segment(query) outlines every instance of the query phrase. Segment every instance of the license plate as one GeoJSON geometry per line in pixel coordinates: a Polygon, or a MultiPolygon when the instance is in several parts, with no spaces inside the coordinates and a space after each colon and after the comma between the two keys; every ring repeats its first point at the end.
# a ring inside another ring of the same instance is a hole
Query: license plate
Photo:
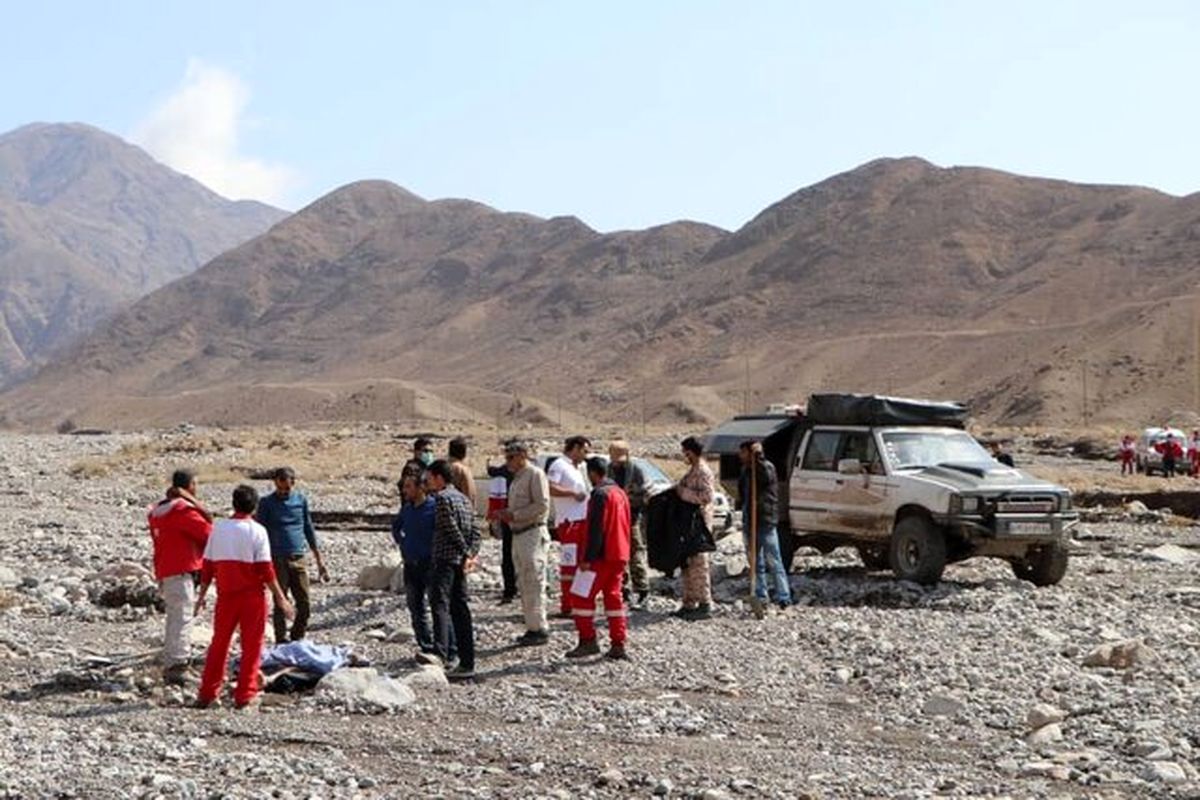
{"type": "Polygon", "coordinates": [[[1016,521],[1008,523],[1008,530],[1010,534],[1019,535],[1033,535],[1050,534],[1053,530],[1051,523],[1047,522],[1033,521],[1016,521]]]}

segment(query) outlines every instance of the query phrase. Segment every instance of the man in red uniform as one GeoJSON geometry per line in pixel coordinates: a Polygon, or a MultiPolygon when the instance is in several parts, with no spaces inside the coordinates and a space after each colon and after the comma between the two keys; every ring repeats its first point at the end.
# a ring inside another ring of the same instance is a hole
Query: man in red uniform
{"type": "Polygon", "coordinates": [[[267,603],[263,588],[268,587],[274,597],[275,605],[289,621],[294,618],[295,610],[284,594],[276,578],[266,529],[252,518],[258,503],[258,495],[252,486],[240,485],[233,492],[234,517],[217,523],[205,549],[200,590],[195,609],[198,614],[203,607],[209,586],[216,579],[218,596],[214,616],[214,634],[209,647],[196,706],[206,708],[218,698],[223,682],[233,633],[240,628],[242,650],[234,699],[236,708],[244,708],[255,698],[259,688],[258,678],[267,614],[267,603]]]}
{"type": "Polygon", "coordinates": [[[191,660],[190,636],[195,598],[194,576],[201,568],[202,556],[212,528],[212,516],[196,498],[197,487],[194,472],[179,470],[173,474],[171,486],[163,499],[149,510],[148,523],[153,545],[155,578],[159,581],[166,611],[163,658],[165,683],[179,685],[185,683],[191,660]]]}
{"type": "Polygon", "coordinates": [[[586,526],[583,531],[580,546],[579,570],[571,594],[574,618],[579,638],[578,645],[565,655],[569,658],[581,658],[600,654],[594,620],[597,594],[602,596],[609,629],[610,647],[605,657],[616,660],[627,660],[626,641],[627,623],[622,591],[623,579],[631,548],[631,534],[629,500],[626,494],[607,474],[607,465],[600,458],[591,458],[587,464],[588,477],[594,487],[588,501],[586,526]],[[587,573],[594,573],[595,578],[584,594],[582,584],[587,573]]]}

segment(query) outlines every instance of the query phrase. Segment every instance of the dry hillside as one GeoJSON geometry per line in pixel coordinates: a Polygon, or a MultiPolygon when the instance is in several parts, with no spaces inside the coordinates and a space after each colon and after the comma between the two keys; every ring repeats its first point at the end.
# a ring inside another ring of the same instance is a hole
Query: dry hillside
{"type": "Polygon", "coordinates": [[[970,399],[983,419],[1014,424],[1072,423],[1080,417],[1085,370],[1093,420],[1156,419],[1192,405],[1196,262],[1200,254],[1200,194],[1180,199],[1141,188],[1079,185],[973,168],[945,169],[911,158],[876,161],[792,194],[733,233],[686,221],[638,232],[598,233],[574,218],[541,219],[458,200],[425,201],[389,183],[364,181],[333,192],[259,237],[144,299],[31,381],[0,398],[9,424],[159,424],[182,418],[205,422],[463,416],[484,420],[510,412],[554,419],[558,405],[600,419],[639,419],[644,407],[651,422],[705,422],[739,409],[749,393],[751,404],[801,396],[814,389],[875,390],[970,399]]]}
{"type": "Polygon", "coordinates": [[[160,164],[139,149],[111,135],[85,125],[34,124],[0,136],[0,384],[17,377],[115,311],[152,290],[189,273],[217,255],[257,235],[284,216],[282,211],[254,202],[232,202],[160,164]]]}

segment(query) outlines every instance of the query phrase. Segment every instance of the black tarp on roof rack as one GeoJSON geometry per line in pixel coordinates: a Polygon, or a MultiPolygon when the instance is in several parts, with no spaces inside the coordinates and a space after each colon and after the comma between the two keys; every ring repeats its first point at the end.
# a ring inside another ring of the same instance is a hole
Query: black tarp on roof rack
{"type": "Polygon", "coordinates": [[[741,442],[749,440],[763,441],[786,429],[792,428],[802,421],[801,417],[776,414],[738,416],[724,422],[704,438],[704,447],[706,452],[715,455],[736,455],[741,442]]]}
{"type": "Polygon", "coordinates": [[[815,394],[810,396],[806,415],[810,423],[829,425],[934,425],[961,428],[965,427],[969,411],[965,405],[958,403],[857,394],[815,394]]]}

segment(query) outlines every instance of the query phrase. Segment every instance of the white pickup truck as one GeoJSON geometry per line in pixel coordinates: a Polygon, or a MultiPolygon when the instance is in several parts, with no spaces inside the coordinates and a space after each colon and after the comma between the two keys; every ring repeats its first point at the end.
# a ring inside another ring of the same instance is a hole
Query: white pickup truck
{"type": "Polygon", "coordinates": [[[947,564],[982,555],[1008,560],[1017,576],[1042,587],[1060,582],[1067,568],[1066,536],[1078,519],[1068,490],[998,463],[963,427],[967,410],[959,405],[861,395],[813,395],[806,414],[747,416],[728,421],[709,436],[708,448],[721,456],[721,480],[735,491],[738,471],[736,446],[747,439],[762,440],[767,458],[775,464],[780,480],[780,542],[788,564],[798,546],[813,546],[825,553],[844,545],[855,546],[868,569],[891,569],[899,578],[925,583],[939,581],[947,564]]]}

